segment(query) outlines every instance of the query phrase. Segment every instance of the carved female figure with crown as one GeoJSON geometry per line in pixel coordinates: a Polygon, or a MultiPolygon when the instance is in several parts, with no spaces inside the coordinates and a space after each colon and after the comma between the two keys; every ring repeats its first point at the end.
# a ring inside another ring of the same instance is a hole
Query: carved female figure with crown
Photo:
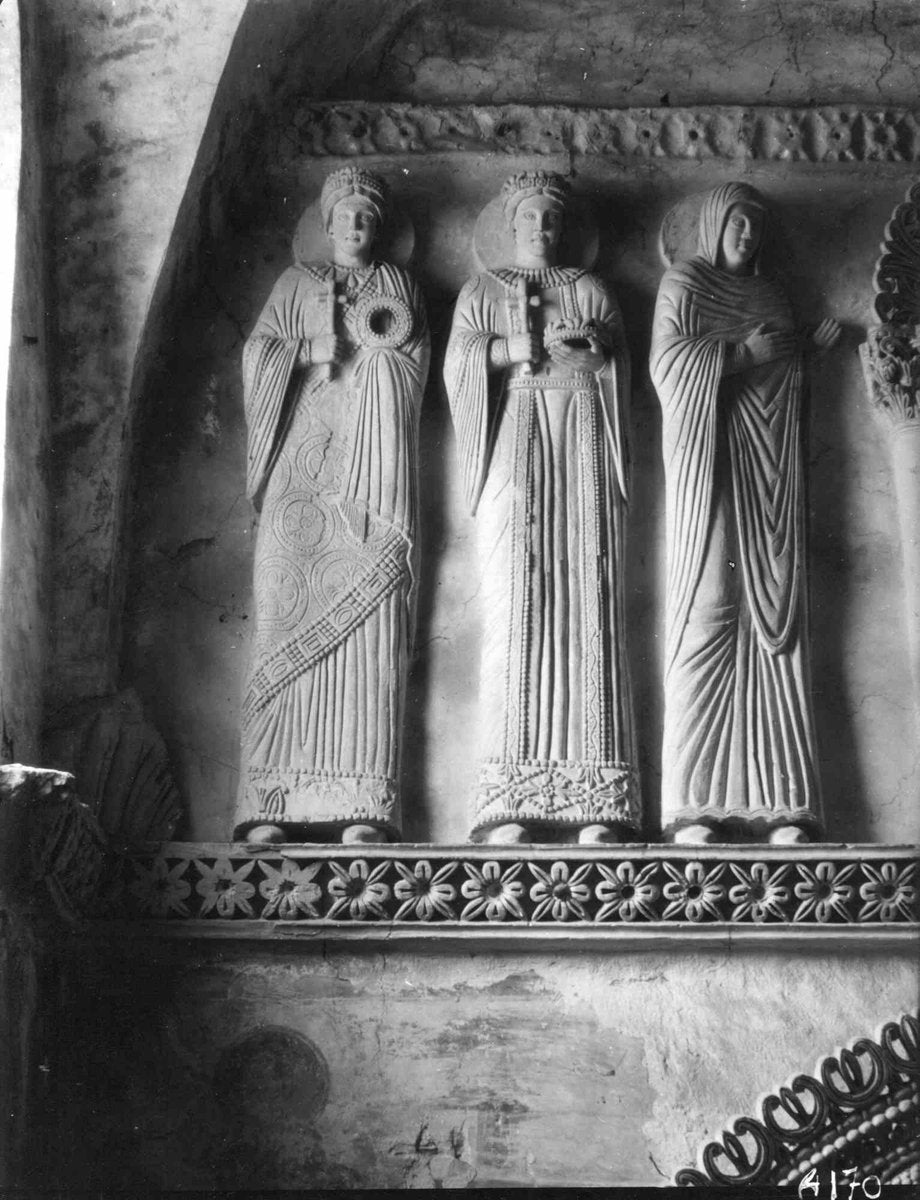
{"type": "Polygon", "coordinates": [[[386,186],[376,174],[347,167],[328,176],[319,202],[332,250],[331,262],[294,265],[280,277],[243,351],[244,396],[248,433],[248,494],[261,514],[255,552],[255,639],[243,717],[242,770],[235,833],[255,841],[281,841],[309,830],[314,837],[377,842],[398,833],[398,748],[415,599],[417,504],[417,429],[429,355],[426,318],[418,286],[402,268],[373,260],[373,246],[387,214],[386,186]]]}
{"type": "Polygon", "coordinates": [[[558,175],[535,170],[511,176],[502,191],[504,217],[514,237],[515,265],[482,273],[466,284],[457,300],[444,374],[456,432],[467,504],[475,516],[483,578],[480,596],[484,622],[481,664],[482,763],[475,798],[473,836],[496,842],[526,842],[561,829],[580,842],[618,841],[633,834],[639,821],[639,797],[629,680],[625,652],[623,568],[627,478],[625,418],[629,391],[628,358],[619,310],[602,280],[582,269],[555,265],[565,223],[568,184],[558,175]]]}

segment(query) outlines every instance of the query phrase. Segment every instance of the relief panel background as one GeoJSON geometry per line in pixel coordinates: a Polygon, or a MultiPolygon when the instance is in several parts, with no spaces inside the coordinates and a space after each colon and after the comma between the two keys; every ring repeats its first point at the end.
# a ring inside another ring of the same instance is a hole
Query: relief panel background
{"type": "MultiPolygon", "coordinates": [[[[633,167],[586,155],[575,160],[575,189],[591,199],[602,232],[598,270],[613,287],[624,313],[633,358],[633,476],[627,587],[631,656],[646,803],[653,829],[657,821],[663,569],[663,481],[660,460],[660,415],[647,370],[649,327],[662,266],[656,245],[661,218],[676,201],[736,177],[755,184],[775,203],[782,225],[786,281],[803,323],[833,314],[847,326],[843,343],[812,372],[810,462],[812,645],[819,746],[830,840],[910,841],[918,836],[914,798],[918,774],[900,607],[900,567],[887,447],[867,408],[856,350],[869,315],[872,270],[882,229],[911,172],[900,166],[646,162],[633,167]]],[[[161,373],[146,396],[132,527],[134,550],[123,679],[138,690],[167,739],[192,813],[184,836],[206,839],[227,837],[238,762],[238,712],[248,651],[253,515],[243,495],[243,429],[239,359],[242,344],[276,275],[289,261],[289,234],[336,159],[304,160],[279,125],[266,146],[270,177],[239,181],[221,240],[206,243],[201,282],[168,330],[161,373]]],[[[452,155],[361,158],[388,176],[416,224],[415,270],[428,298],[433,338],[432,368],[422,418],[422,576],[417,657],[410,683],[404,746],[404,833],[408,840],[463,840],[475,750],[478,642],[477,577],[470,520],[462,510],[454,447],[439,373],[454,299],[463,281],[477,270],[471,246],[474,221],[509,173],[528,164],[516,156],[452,155]]],[[[568,162],[546,155],[540,165],[565,171],[568,162]]]]}

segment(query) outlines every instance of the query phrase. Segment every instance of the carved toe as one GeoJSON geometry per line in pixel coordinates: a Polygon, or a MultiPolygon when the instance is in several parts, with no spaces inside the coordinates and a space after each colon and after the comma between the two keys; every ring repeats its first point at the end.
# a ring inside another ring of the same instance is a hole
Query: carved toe
{"type": "Polygon", "coordinates": [[[282,828],[278,825],[266,823],[254,827],[247,831],[245,838],[246,842],[253,844],[277,844],[285,842],[285,834],[282,828]]]}
{"type": "Polygon", "coordinates": [[[769,833],[769,843],[775,845],[786,845],[807,844],[810,840],[806,831],[797,825],[784,824],[776,827],[769,833]]]}
{"type": "Polygon", "coordinates": [[[532,841],[528,831],[523,825],[515,823],[508,823],[491,828],[484,837],[484,842],[492,844],[527,844],[532,841]]]}
{"type": "Polygon", "coordinates": [[[383,830],[367,824],[353,824],[345,827],[342,832],[341,838],[342,844],[377,844],[387,842],[387,837],[383,830]]]}
{"type": "Polygon", "coordinates": [[[582,827],[578,832],[576,841],[580,844],[619,844],[624,840],[619,831],[613,826],[602,824],[592,824],[582,827]]]}
{"type": "Polygon", "coordinates": [[[711,826],[699,823],[686,825],[676,830],[671,839],[674,844],[686,845],[707,844],[713,843],[716,839],[715,832],[711,826]]]}

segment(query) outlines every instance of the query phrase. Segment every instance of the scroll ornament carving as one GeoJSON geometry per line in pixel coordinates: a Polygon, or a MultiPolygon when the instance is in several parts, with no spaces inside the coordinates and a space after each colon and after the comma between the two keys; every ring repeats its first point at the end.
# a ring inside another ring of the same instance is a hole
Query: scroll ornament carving
{"type": "Polygon", "coordinates": [[[480,664],[482,748],[480,776],[474,800],[473,837],[502,842],[530,841],[536,828],[555,825],[582,841],[618,840],[635,832],[639,817],[637,761],[626,655],[623,575],[626,496],[625,413],[629,395],[628,359],[619,310],[603,281],[580,268],[556,265],[565,225],[568,185],[562,176],[530,170],[511,177],[503,187],[501,221],[513,242],[514,265],[496,264],[467,283],[458,298],[445,364],[445,378],[456,433],[467,504],[475,519],[482,574],[481,609],[485,624],[480,664]]]}
{"type": "Polygon", "coordinates": [[[920,1021],[914,1013],[885,1024],[877,1039],[863,1038],[820,1062],[813,1076],[800,1074],[762,1102],[759,1117],[742,1117],[734,1121],[730,1130],[700,1150],[700,1167],[677,1172],[677,1185],[739,1187],[760,1184],[800,1189],[799,1195],[817,1194],[813,1183],[855,1167],[855,1178],[865,1180],[874,1175],[880,1195],[885,1185],[918,1183],[920,1176],[920,1021]]]}
{"type": "MultiPolygon", "coordinates": [[[[371,257],[390,204],[385,183],[371,172],[345,167],[326,178],[319,207],[333,250],[330,263],[299,262],[280,277],[245,347],[243,365],[249,460],[248,493],[261,514],[255,554],[256,631],[243,717],[241,786],[235,832],[257,841],[277,841],[309,827],[323,836],[376,842],[398,832],[398,750],[417,578],[417,427],[429,356],[427,325],[419,288],[404,269],[371,257]]],[[[305,245],[308,231],[299,228],[294,244],[305,245]]],[[[234,886],[241,898],[249,886],[242,877],[234,886]]]]}
{"type": "Polygon", "coordinates": [[[874,309],[881,323],[869,329],[866,343],[860,348],[869,399],[876,411],[887,418],[894,429],[917,420],[920,413],[918,394],[920,387],[920,181],[910,186],[904,201],[896,207],[887,225],[873,281],[875,290],[874,309]]]}
{"type": "Polygon", "coordinates": [[[920,181],[910,188],[904,201],[896,207],[886,227],[875,275],[875,311],[883,323],[868,330],[867,339],[860,350],[867,392],[872,408],[888,429],[901,541],[907,633],[917,717],[920,721],[920,533],[916,522],[920,507],[920,181]]]}

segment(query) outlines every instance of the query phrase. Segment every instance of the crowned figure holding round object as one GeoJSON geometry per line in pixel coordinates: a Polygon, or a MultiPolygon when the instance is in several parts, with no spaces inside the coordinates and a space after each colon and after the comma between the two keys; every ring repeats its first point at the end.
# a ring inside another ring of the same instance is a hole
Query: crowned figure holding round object
{"type": "Polygon", "coordinates": [[[788,297],[763,267],[770,215],[764,196],[746,184],[730,183],[707,194],[700,209],[697,253],[668,270],[660,285],[654,321],[650,368],[663,413],[667,548],[665,706],[662,775],[662,816],[665,834],[677,842],[697,843],[738,837],[788,844],[812,839],[822,829],[809,674],[805,573],[805,500],[802,414],[803,352],[828,350],[840,335],[839,325],[827,318],[807,337],[796,330],[788,297]]]}
{"type": "MultiPolygon", "coordinates": [[[[629,363],[620,313],[607,287],[584,267],[557,265],[571,215],[569,183],[556,173],[525,170],[505,182],[499,204],[489,205],[477,226],[476,247],[487,269],[464,285],[457,302],[444,369],[467,504],[474,517],[482,575],[480,595],[483,630],[480,669],[481,753],[471,836],[500,844],[562,837],[586,843],[616,842],[635,836],[640,820],[638,773],[625,642],[623,567],[627,488],[626,411],[629,393],[629,363]],[[487,260],[504,238],[509,242],[514,265],[487,260]]],[[[591,249],[591,236],[581,236],[581,247],[591,249]]]]}
{"type": "Polygon", "coordinates": [[[329,262],[303,262],[303,248],[312,236],[302,222],[295,238],[296,264],[281,274],[245,346],[243,357],[244,395],[248,435],[247,493],[260,514],[254,569],[255,632],[242,728],[242,768],[234,834],[259,843],[309,839],[372,843],[399,835],[399,747],[417,579],[418,423],[429,358],[427,321],[418,285],[402,267],[374,259],[374,251],[391,215],[387,188],[380,176],[349,166],[328,175],[320,199],[322,227],[333,251],[329,262]]]}

